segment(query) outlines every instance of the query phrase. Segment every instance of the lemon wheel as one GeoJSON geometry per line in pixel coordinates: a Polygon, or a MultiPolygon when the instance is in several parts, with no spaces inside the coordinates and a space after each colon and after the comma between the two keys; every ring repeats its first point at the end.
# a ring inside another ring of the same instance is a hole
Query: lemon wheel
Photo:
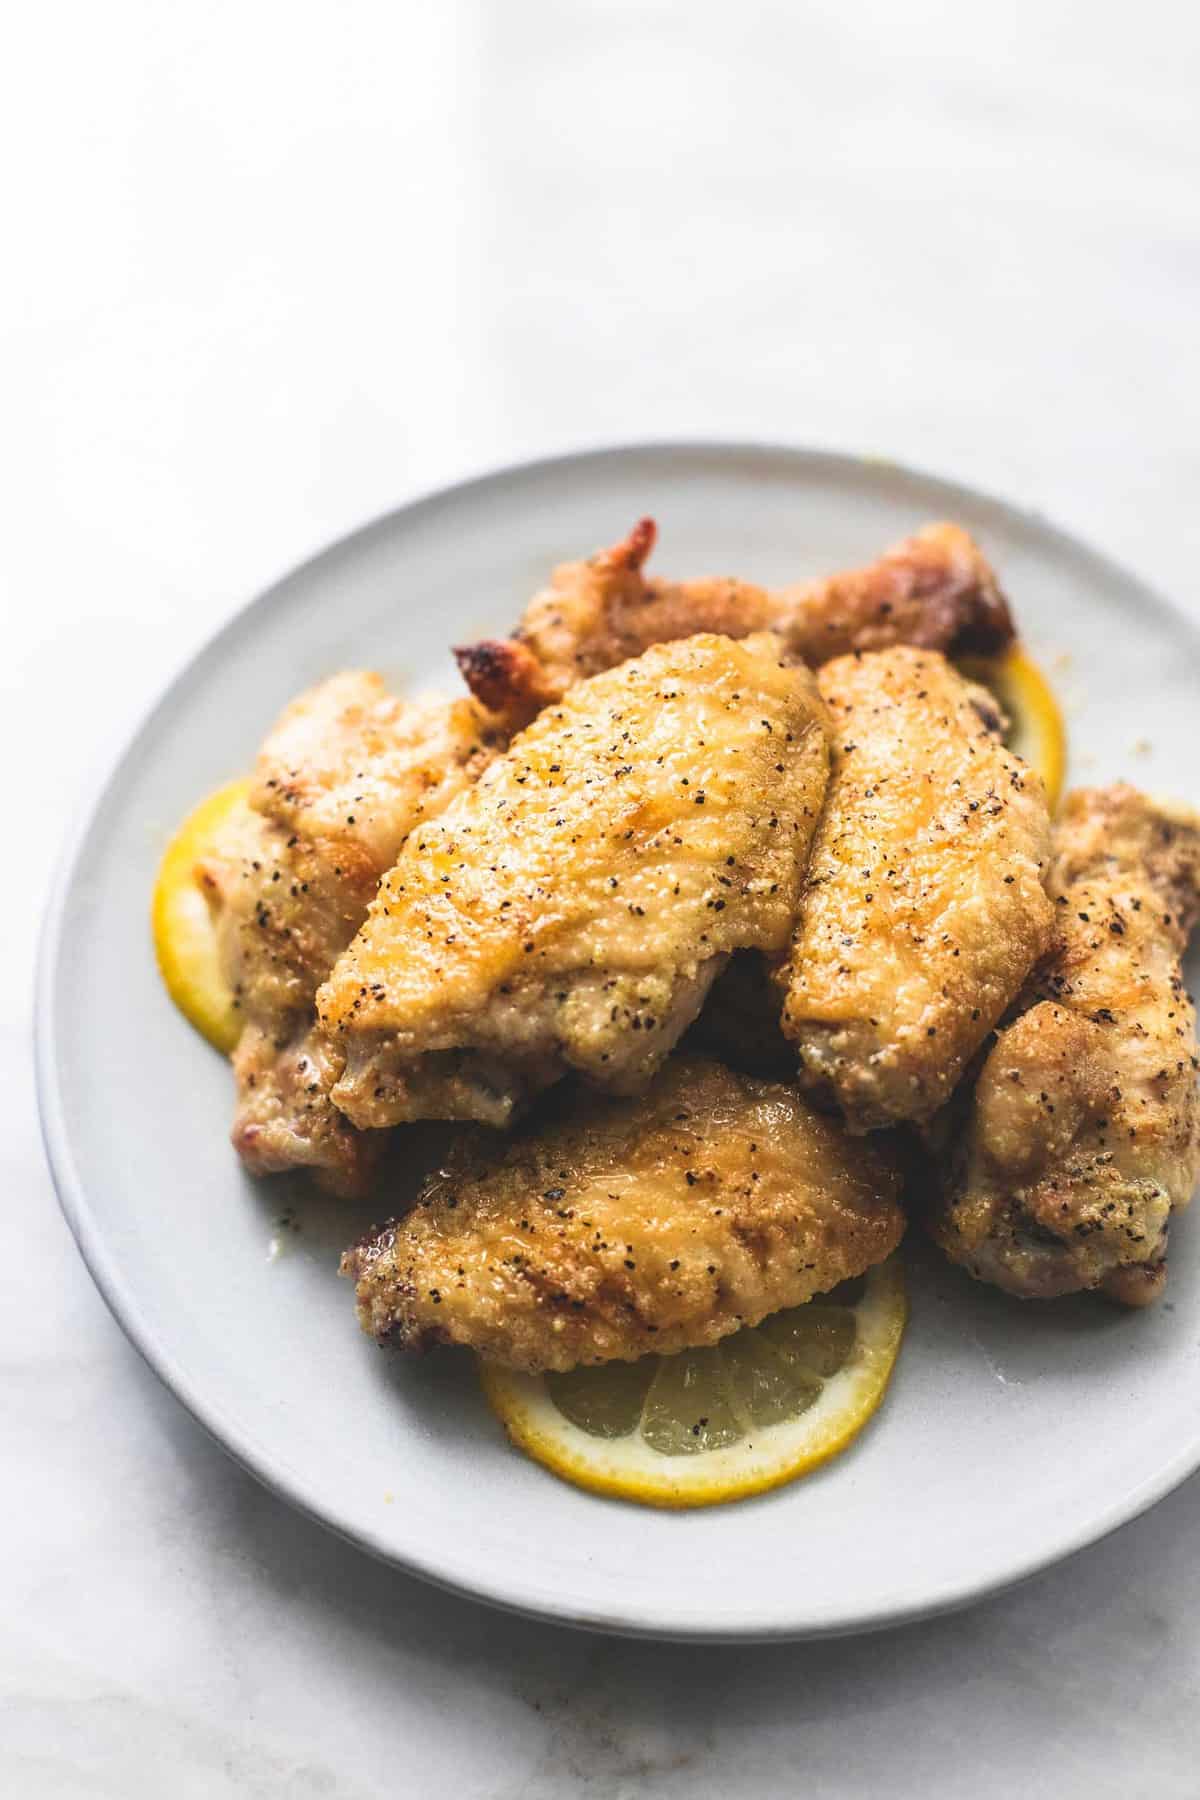
{"type": "Polygon", "coordinates": [[[196,866],[223,838],[237,812],[244,806],[249,783],[238,780],[210,795],[186,818],[168,846],[159,868],[152,903],[152,930],[158,964],[165,985],[177,1007],[207,1040],[227,1055],[235,1048],[241,1031],[241,1019],[221,967],[209,906],[196,880],[196,866]]]}
{"type": "Polygon", "coordinates": [[[566,1374],[530,1375],[482,1363],[483,1392],[515,1445],[565,1480],[595,1492],[659,1507],[690,1508],[737,1500],[782,1485],[823,1464],[848,1446],[880,1405],[896,1359],[908,1314],[901,1263],[895,1256],[861,1278],[801,1307],[777,1314],[711,1347],[641,1361],[579,1368],[566,1374]]]}
{"type": "Polygon", "coordinates": [[[1062,790],[1066,760],[1066,730],[1056,695],[1039,667],[1018,643],[997,657],[968,659],[962,664],[963,672],[995,693],[1010,722],[1005,742],[1042,776],[1051,812],[1057,809],[1062,790]]]}

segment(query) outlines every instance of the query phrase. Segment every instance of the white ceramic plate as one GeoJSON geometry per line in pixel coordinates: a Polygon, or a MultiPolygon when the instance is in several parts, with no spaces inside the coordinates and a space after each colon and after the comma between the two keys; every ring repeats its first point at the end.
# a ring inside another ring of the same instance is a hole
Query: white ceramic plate
{"type": "Polygon", "coordinates": [[[1124,777],[1198,803],[1194,715],[1200,687],[1200,632],[1127,574],[1038,519],[961,488],[877,462],[771,448],[662,446],[580,455],[512,469],[425,499],[371,525],[293,573],[234,619],[174,682],[119,760],[71,847],[47,916],[38,1010],[38,1068],[46,1138],[64,1211],[97,1283],[129,1336],[180,1399],[245,1466],[305,1511],[377,1555],[456,1590],[579,1625],[678,1637],[769,1638],[863,1629],[950,1607],[1019,1579],[1097,1538],[1148,1506],[1200,1464],[1200,1215],[1176,1227],[1166,1303],[1136,1315],[1084,1300],[1024,1306],[980,1287],[912,1245],[912,1323],[886,1406],[850,1453],[801,1483],[742,1505],[676,1516],[591,1497],[562,1484],[511,1450],[477,1394],[471,1362],[450,1352],[412,1363],[382,1353],[356,1331],[350,1287],[334,1275],[336,1252],[370,1221],[286,1184],[249,1182],[227,1146],[230,1072],[174,1012],[156,977],[146,918],[155,867],[172,826],[203,793],[245,768],[278,707],[303,684],[344,666],[375,665],[414,688],[451,682],[447,643],[509,626],[551,565],[614,540],[644,511],[660,520],[659,568],[680,574],[731,572],[772,584],[862,561],[928,518],[953,516],[977,534],[1001,571],[1026,637],[1068,699],[1075,781],[1124,777]],[[291,1205],[300,1224],[267,1259],[278,1216],[291,1205]]]}

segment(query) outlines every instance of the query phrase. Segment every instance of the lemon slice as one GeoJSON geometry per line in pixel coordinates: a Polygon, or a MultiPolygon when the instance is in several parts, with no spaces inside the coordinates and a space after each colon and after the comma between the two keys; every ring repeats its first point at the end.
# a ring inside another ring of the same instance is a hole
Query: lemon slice
{"type": "Polygon", "coordinates": [[[152,899],[152,929],[159,969],[170,996],[192,1025],[219,1050],[228,1055],[236,1046],[241,1030],[241,1018],[222,970],[209,905],[196,880],[196,865],[217,846],[238,810],[244,806],[249,783],[243,780],[231,783],[210,795],[189,814],[170,842],[160,865],[152,899]]]}
{"type": "Polygon", "coordinates": [[[1039,667],[1017,643],[997,657],[964,659],[960,666],[964,674],[985,686],[996,696],[1011,722],[1004,741],[1042,776],[1051,813],[1056,812],[1063,785],[1066,757],[1066,732],[1062,713],[1053,691],[1039,667]]]}
{"type": "Polygon", "coordinates": [[[515,1445],[564,1479],[595,1492],[655,1506],[685,1508],[733,1501],[785,1484],[843,1451],[868,1421],[884,1396],[908,1316],[902,1268],[895,1256],[859,1279],[803,1306],[779,1313],[708,1348],[536,1377],[484,1362],[480,1374],[486,1397],[515,1445]]]}

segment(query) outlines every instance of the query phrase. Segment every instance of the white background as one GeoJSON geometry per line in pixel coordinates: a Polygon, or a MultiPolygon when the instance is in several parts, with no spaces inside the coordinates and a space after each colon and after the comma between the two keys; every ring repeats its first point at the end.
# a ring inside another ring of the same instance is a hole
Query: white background
{"type": "Polygon", "coordinates": [[[7,876],[0,890],[8,974],[0,989],[5,1102],[0,1278],[0,1791],[16,1800],[445,1795],[457,1800],[661,1796],[1195,1796],[1200,1778],[1200,1484],[1047,1577],[963,1616],[869,1640],[735,1652],[623,1644],[505,1619],[381,1569],[290,1513],[230,1464],[145,1371],[103,1309],[58,1218],[37,1139],[29,1060],[29,969],[50,860],[96,763],[169,671],[241,600],[313,548],[416,491],[503,460],[586,443],[691,434],[768,437],[903,458],[1032,504],[1116,554],[1187,605],[1200,552],[1200,14],[1181,4],[682,0],[274,4],[110,3],[24,7],[0,54],[0,444],[7,876]]]}

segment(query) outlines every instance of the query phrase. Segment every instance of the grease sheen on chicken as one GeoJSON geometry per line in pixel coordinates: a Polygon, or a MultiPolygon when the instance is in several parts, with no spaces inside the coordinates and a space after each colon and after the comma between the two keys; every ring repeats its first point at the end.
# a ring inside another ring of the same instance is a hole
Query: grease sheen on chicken
{"type": "Polygon", "coordinates": [[[854,1140],[787,1086],[733,1073],[713,1062],[674,1058],[644,1094],[622,1100],[580,1091],[559,1121],[501,1142],[481,1132],[459,1144],[450,1162],[428,1181],[413,1211],[347,1253],[341,1267],[355,1279],[361,1326],[382,1342],[412,1351],[455,1342],[527,1371],[554,1370],[710,1344],[780,1308],[798,1305],[884,1259],[901,1239],[900,1177],[886,1146],[854,1140]]]}
{"type": "Polygon", "coordinates": [[[802,1081],[835,1101],[854,1131],[929,1118],[941,1106],[1049,943],[1053,910],[1043,888],[1050,827],[1043,784],[997,736],[993,701],[965,680],[937,652],[900,648],[838,659],[822,667],[817,677],[832,720],[832,769],[827,803],[813,848],[797,931],[786,970],[783,1027],[798,1051],[802,1081]]]}
{"type": "Polygon", "coordinates": [[[791,930],[807,848],[822,804],[829,764],[825,711],[808,670],[781,666],[776,639],[766,635],[743,642],[703,635],[655,648],[614,670],[577,684],[440,816],[413,833],[381,887],[365,925],[319,994],[320,1018],[347,1058],[334,1099],[357,1125],[378,1127],[417,1117],[470,1117],[505,1124],[519,1101],[574,1068],[600,1084],[629,1092],[647,1081],[693,1018],[729,953],[741,948],[781,951],[791,930]]]}
{"type": "Polygon", "coordinates": [[[1057,828],[1050,882],[1059,924],[1055,952],[1030,985],[1024,1012],[1001,1032],[982,1068],[961,1134],[946,1152],[946,1202],[933,1221],[934,1236],[950,1256],[978,1277],[1024,1297],[1042,1298],[1095,1287],[1130,1305],[1152,1300],[1163,1288],[1169,1216],[1189,1202],[1200,1173],[1200,1126],[1194,1008],[1184,988],[1180,957],[1200,913],[1200,817],[1160,808],[1129,786],[1072,793],[1057,828]]]}

